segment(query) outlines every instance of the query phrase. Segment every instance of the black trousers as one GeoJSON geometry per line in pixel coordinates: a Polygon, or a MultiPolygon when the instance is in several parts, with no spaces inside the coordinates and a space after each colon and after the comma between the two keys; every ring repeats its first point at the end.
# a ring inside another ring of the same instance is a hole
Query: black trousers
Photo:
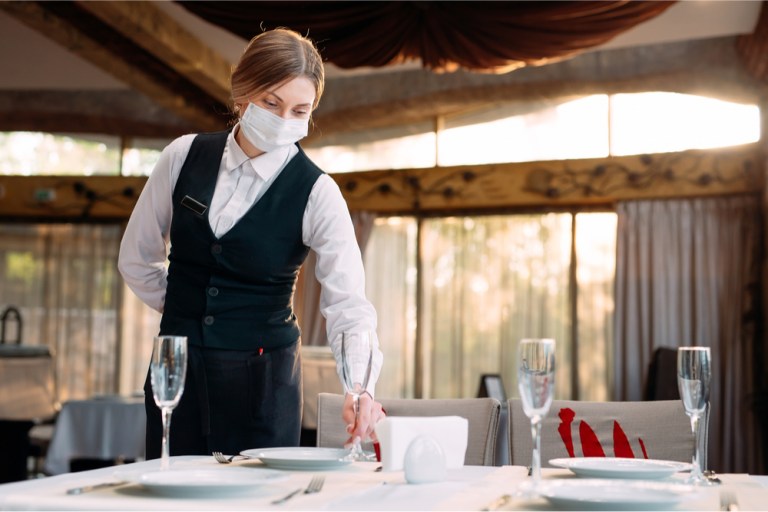
{"type": "MultiPolygon", "coordinates": [[[[247,449],[273,447],[299,446],[302,398],[301,393],[301,367],[299,342],[288,347],[260,352],[213,349],[194,346],[189,347],[188,364],[184,391],[181,399],[171,416],[169,447],[170,455],[205,455],[217,450],[227,454],[235,454],[247,449]]],[[[146,459],[161,457],[162,425],[161,413],[153,398],[149,373],[144,385],[147,420],[146,443],[146,459]]]]}

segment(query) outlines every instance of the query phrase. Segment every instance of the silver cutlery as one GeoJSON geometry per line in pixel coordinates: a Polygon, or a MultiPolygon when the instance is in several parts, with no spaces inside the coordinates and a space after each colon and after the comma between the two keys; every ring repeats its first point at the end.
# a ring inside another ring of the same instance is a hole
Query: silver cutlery
{"type": "Polygon", "coordinates": [[[720,510],[725,511],[736,511],[740,510],[738,505],[738,501],[734,492],[726,490],[722,490],[720,493],[720,510]]]}
{"type": "Polygon", "coordinates": [[[716,472],[712,470],[706,470],[702,472],[704,476],[709,482],[717,484],[721,484],[722,483],[721,479],[717,476],[716,472]]]}
{"type": "Polygon", "coordinates": [[[227,457],[223,453],[215,450],[212,454],[216,461],[222,464],[228,464],[232,462],[237,457],[248,458],[241,455],[234,455],[227,457]]]}
{"type": "Polygon", "coordinates": [[[324,484],[325,477],[321,475],[315,475],[311,480],[306,489],[299,488],[295,490],[283,497],[279,499],[270,502],[275,505],[284,503],[285,502],[297,495],[303,491],[303,494],[310,494],[319,492],[322,488],[324,484]]]}
{"type": "Polygon", "coordinates": [[[98,484],[82,486],[68,489],[65,494],[72,495],[77,495],[101,489],[119,486],[128,483],[124,481],[114,481],[112,482],[106,482],[98,484]]]}
{"type": "Polygon", "coordinates": [[[512,498],[512,496],[508,494],[504,494],[481,509],[481,511],[496,511],[500,509],[506,505],[512,498]]]}

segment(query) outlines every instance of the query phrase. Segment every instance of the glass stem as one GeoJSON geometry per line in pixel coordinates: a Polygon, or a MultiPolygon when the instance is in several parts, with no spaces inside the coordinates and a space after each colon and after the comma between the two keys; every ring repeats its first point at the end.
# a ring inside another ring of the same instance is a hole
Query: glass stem
{"type": "MultiPolygon", "coordinates": [[[[354,428],[357,428],[358,417],[359,413],[359,394],[355,393],[353,396],[353,408],[355,416],[355,421],[354,428]]],[[[353,449],[356,454],[359,454],[362,450],[360,443],[359,437],[355,437],[354,442],[353,449]]]]}
{"type": "Polygon", "coordinates": [[[692,462],[692,466],[691,477],[698,479],[702,478],[702,469],[700,465],[700,454],[699,431],[700,417],[697,413],[690,416],[691,427],[694,439],[694,452],[692,462]]]}
{"type": "Polygon", "coordinates": [[[532,457],[531,474],[534,485],[538,484],[541,478],[540,448],[541,444],[541,417],[535,417],[531,419],[531,429],[533,445],[532,457]]]}
{"type": "Polygon", "coordinates": [[[161,462],[160,467],[162,471],[170,467],[169,456],[169,442],[170,428],[172,409],[165,407],[161,408],[163,430],[162,435],[162,441],[161,462]]]}

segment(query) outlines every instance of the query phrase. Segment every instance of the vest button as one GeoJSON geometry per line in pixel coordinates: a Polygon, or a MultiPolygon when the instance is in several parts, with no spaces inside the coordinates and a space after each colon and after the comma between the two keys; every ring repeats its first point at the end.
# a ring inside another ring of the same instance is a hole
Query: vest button
{"type": "Polygon", "coordinates": [[[212,288],[209,288],[208,292],[210,296],[214,297],[218,296],[219,292],[218,288],[214,287],[210,287],[212,288]]]}
{"type": "Polygon", "coordinates": [[[208,326],[212,325],[214,322],[214,317],[209,315],[209,316],[204,317],[204,324],[208,326]]]}
{"type": "Polygon", "coordinates": [[[214,244],[211,248],[212,253],[215,254],[220,254],[222,251],[222,246],[219,244],[214,244]]]}

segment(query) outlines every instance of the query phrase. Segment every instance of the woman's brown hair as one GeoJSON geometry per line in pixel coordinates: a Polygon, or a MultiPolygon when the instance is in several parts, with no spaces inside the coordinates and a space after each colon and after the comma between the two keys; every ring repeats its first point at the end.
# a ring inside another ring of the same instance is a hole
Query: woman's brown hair
{"type": "Polygon", "coordinates": [[[289,29],[278,28],[273,30],[266,31],[254,37],[245,49],[239,61],[233,69],[231,80],[232,99],[236,104],[241,101],[298,77],[307,77],[314,85],[316,93],[313,109],[317,107],[324,88],[324,70],[321,57],[312,41],[289,29]]]}

